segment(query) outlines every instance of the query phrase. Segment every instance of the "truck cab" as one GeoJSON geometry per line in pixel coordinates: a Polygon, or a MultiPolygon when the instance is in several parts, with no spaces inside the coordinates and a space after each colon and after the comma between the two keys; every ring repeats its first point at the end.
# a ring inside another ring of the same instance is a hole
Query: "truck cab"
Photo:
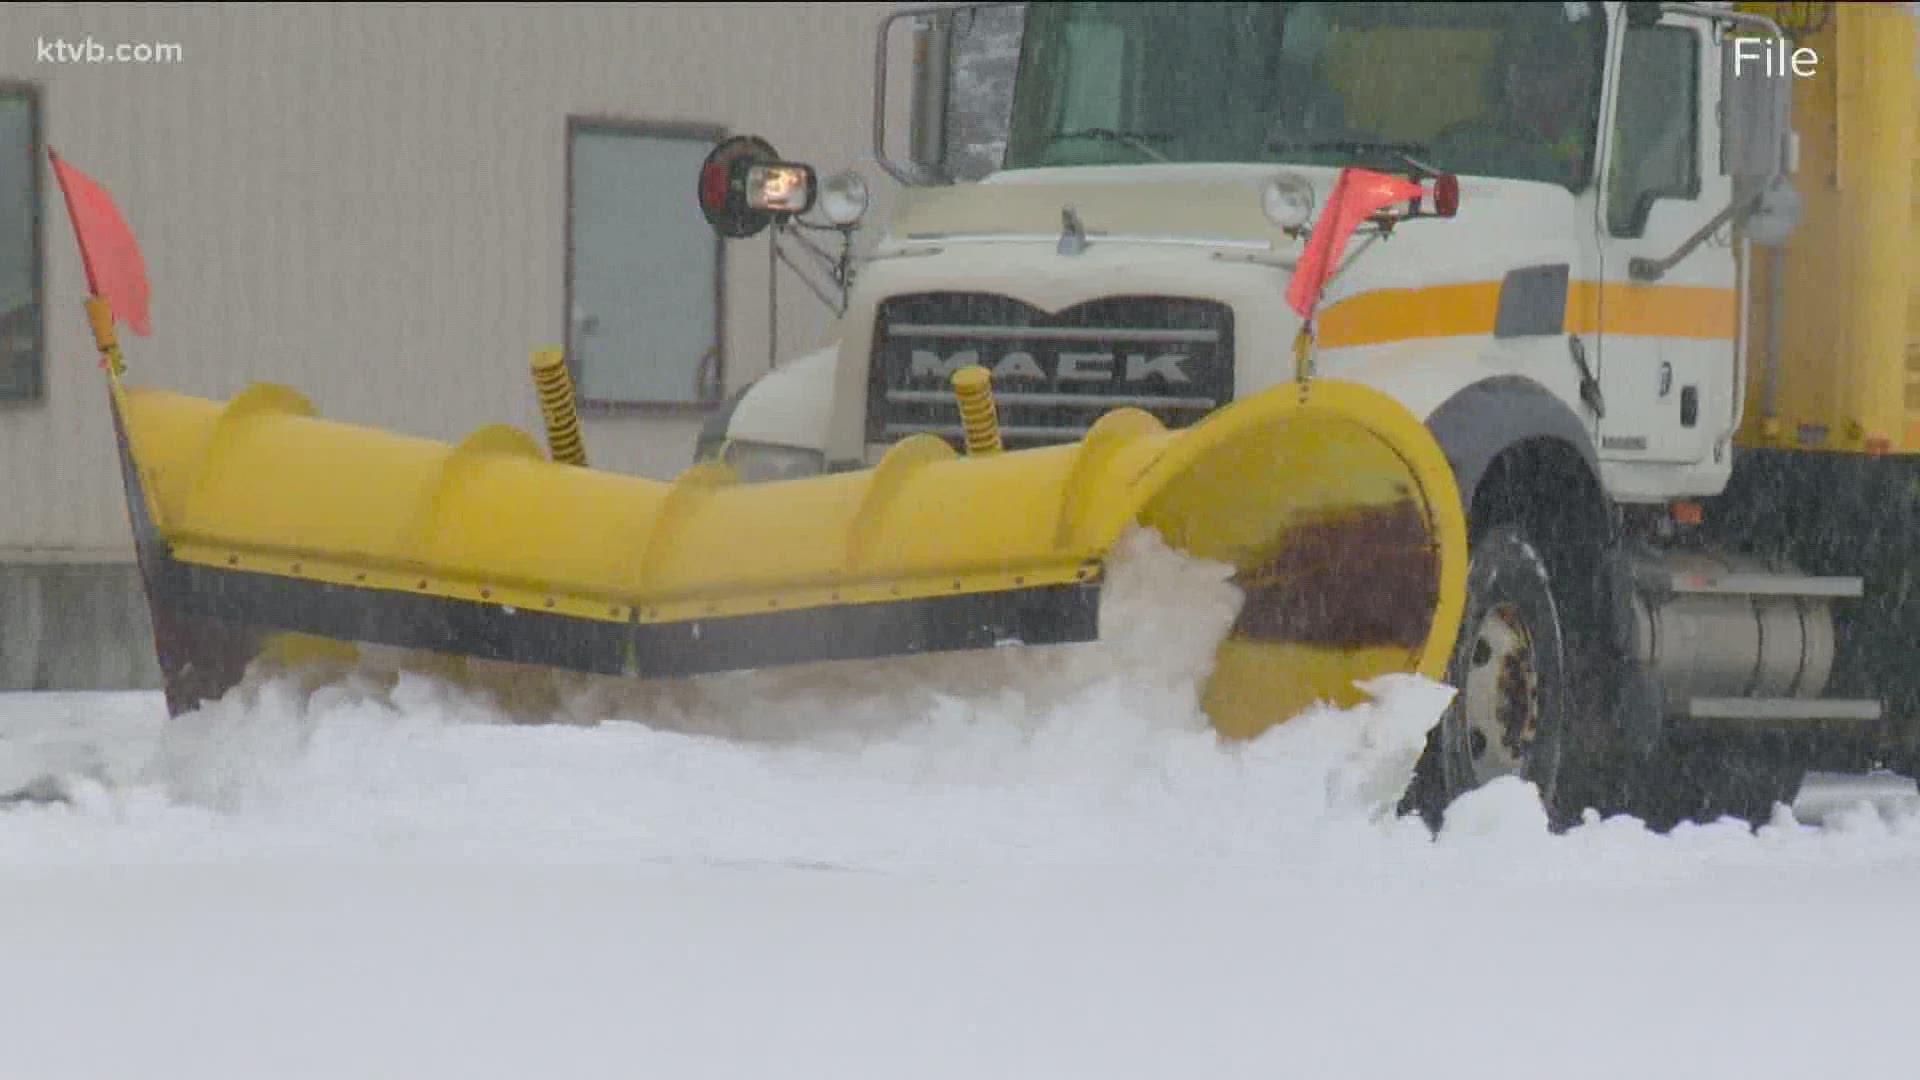
{"type": "Polygon", "coordinates": [[[870,463],[888,443],[920,430],[959,436],[945,375],[972,358],[992,369],[1010,446],[1076,439],[1104,409],[1131,403],[1179,426],[1234,398],[1291,378],[1298,317],[1279,302],[1312,221],[1342,167],[1455,173],[1463,183],[1458,217],[1408,226],[1355,252],[1332,285],[1316,337],[1320,373],[1383,384],[1425,415],[1459,376],[1394,359],[1440,339],[1481,339],[1452,353],[1477,365],[1511,368],[1565,406],[1616,492],[1645,501],[1718,490],[1742,402],[1735,371],[1735,260],[1726,225],[1651,286],[1635,285],[1628,264],[1667,256],[1731,202],[1733,181],[1712,165],[1721,155],[1713,21],[1700,15],[1655,13],[1637,23],[1603,4],[1092,4],[1032,4],[1017,59],[1001,166],[976,183],[926,183],[938,173],[916,163],[892,168],[910,182],[848,299],[838,347],[736,403],[719,426],[749,465],[755,443],[817,451],[821,468],[870,463]],[[800,379],[831,380],[815,412],[762,407],[758,397],[790,397],[800,379]],[[1600,325],[1600,295],[1611,283],[1615,299],[1657,297],[1620,312],[1618,335],[1600,325]],[[1686,326],[1646,321],[1677,309],[1689,312],[1686,326]],[[1569,332],[1583,338],[1584,366],[1569,354],[1569,332]]]}
{"type": "MultiPolygon", "coordinates": [[[[1773,18],[1726,3],[1124,3],[1026,4],[996,167],[973,182],[955,177],[950,102],[969,79],[965,42],[991,4],[908,9],[887,21],[919,20],[911,160],[894,161],[877,126],[875,159],[903,185],[898,207],[846,291],[838,344],[781,366],[726,404],[703,433],[697,456],[727,459],[747,480],[864,467],[909,434],[963,438],[950,377],[968,364],[986,366],[1009,448],[1076,441],[1104,411],[1130,405],[1178,428],[1233,400],[1297,378],[1345,379],[1385,391],[1427,423],[1455,470],[1476,559],[1454,678],[1461,693],[1423,769],[1433,804],[1512,772],[1573,807],[1627,772],[1621,756],[1672,757],[1683,730],[1715,761],[1734,757],[1723,737],[1771,748],[1767,775],[1804,772],[1777,759],[1808,731],[1834,733],[1835,755],[1876,765],[1889,759],[1889,701],[1920,696],[1836,653],[1835,606],[1866,596],[1868,574],[1805,549],[1806,521],[1787,521],[1780,492],[1820,486],[1835,461],[1920,454],[1920,403],[1909,389],[1913,261],[1914,130],[1913,14],[1832,10],[1791,36],[1773,18]],[[1449,182],[1458,199],[1444,216],[1413,211],[1355,239],[1305,318],[1285,298],[1305,246],[1346,169],[1449,182]],[[1843,117],[1850,132],[1811,154],[1854,174],[1805,196],[1801,127],[1843,117]],[[1878,269],[1842,296],[1829,250],[1846,239],[1852,266],[1878,269]],[[1773,521],[1764,552],[1727,522],[1773,521]],[[1843,354],[1800,347],[1824,333],[1849,342],[1843,354]],[[1734,484],[1741,459],[1772,480],[1734,484]],[[1866,91],[1838,93],[1834,65],[1866,91]],[[1701,504],[1727,508],[1701,529],[1701,504]]],[[[1870,617],[1882,642],[1914,633],[1904,615],[1870,617]]]]}

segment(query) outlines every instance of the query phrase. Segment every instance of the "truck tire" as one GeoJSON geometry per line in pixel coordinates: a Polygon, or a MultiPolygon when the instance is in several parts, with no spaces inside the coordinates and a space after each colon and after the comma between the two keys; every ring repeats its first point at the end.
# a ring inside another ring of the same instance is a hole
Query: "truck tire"
{"type": "Polygon", "coordinates": [[[1431,737],[1409,800],[1435,828],[1442,822],[1446,807],[1460,796],[1503,776],[1516,776],[1535,785],[1555,829],[1571,823],[1560,789],[1574,690],[1573,668],[1562,611],[1546,561],[1520,528],[1511,525],[1492,528],[1474,545],[1469,566],[1466,610],[1446,681],[1458,691],[1431,737]]]}

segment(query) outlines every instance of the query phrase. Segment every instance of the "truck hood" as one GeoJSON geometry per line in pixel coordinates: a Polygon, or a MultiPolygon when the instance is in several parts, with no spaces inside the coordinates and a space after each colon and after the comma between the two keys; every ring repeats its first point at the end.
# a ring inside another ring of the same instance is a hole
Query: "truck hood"
{"type": "MultiPolygon", "coordinates": [[[[736,412],[734,437],[824,450],[831,461],[858,461],[874,453],[869,437],[869,365],[881,308],[892,297],[984,293],[1052,314],[1105,297],[1180,297],[1223,304],[1233,313],[1231,397],[1246,396],[1292,376],[1292,343],[1301,322],[1284,300],[1301,243],[1269,223],[1261,206],[1260,190],[1275,174],[1291,171],[1315,188],[1317,216],[1337,176],[1337,170],[1272,166],[1187,165],[1025,170],[1001,174],[978,184],[910,190],[872,258],[863,264],[841,328],[845,335],[831,365],[823,355],[790,366],[777,404],[771,386],[757,387],[736,412]],[[1072,207],[1090,241],[1083,251],[1061,251],[1063,207],[1072,207]]],[[[1486,178],[1462,180],[1462,204],[1456,219],[1409,222],[1389,241],[1350,246],[1344,270],[1322,300],[1323,313],[1367,293],[1381,294],[1343,322],[1372,324],[1405,293],[1441,285],[1478,298],[1518,268],[1565,275],[1581,262],[1579,206],[1567,190],[1550,185],[1486,178]]],[[[1459,334],[1445,325],[1404,327],[1406,338],[1459,334]]],[[[1324,369],[1330,375],[1339,356],[1330,338],[1324,369]]]]}
{"type": "Polygon", "coordinates": [[[884,241],[906,241],[1005,235],[1059,235],[1064,208],[1072,206],[1090,236],[1180,238],[1253,242],[1283,248],[1297,245],[1267,219],[1261,207],[1261,191],[1266,182],[1283,171],[1297,174],[1312,183],[1319,207],[1337,174],[1334,170],[1256,165],[1171,165],[1163,166],[1108,166],[1017,170],[999,173],[975,184],[906,189],[884,241]]]}
{"type": "MultiPolygon", "coordinates": [[[[910,189],[864,272],[860,290],[869,298],[924,289],[987,287],[1051,310],[1120,288],[1172,290],[1204,287],[1202,263],[1238,262],[1238,275],[1282,275],[1281,290],[1304,244],[1269,222],[1261,205],[1262,188],[1283,172],[1305,181],[1314,190],[1314,218],[1321,217],[1339,170],[1319,167],[1264,165],[1156,165],[1034,169],[1003,172],[976,184],[910,189]],[[1069,206],[1090,240],[1084,254],[1067,257],[1056,251],[1069,206]]],[[[1564,187],[1482,176],[1461,179],[1461,206],[1455,219],[1409,222],[1396,230],[1391,241],[1364,253],[1349,246],[1346,269],[1330,287],[1326,303],[1371,290],[1499,279],[1512,268],[1580,261],[1575,203],[1564,187]]]]}

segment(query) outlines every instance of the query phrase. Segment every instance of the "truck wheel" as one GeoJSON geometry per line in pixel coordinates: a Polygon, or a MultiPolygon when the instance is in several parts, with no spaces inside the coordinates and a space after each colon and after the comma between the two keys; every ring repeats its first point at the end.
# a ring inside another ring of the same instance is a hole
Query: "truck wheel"
{"type": "Polygon", "coordinates": [[[1466,611],[1446,681],[1458,691],[1435,731],[1417,777],[1415,801],[1430,824],[1438,825],[1446,807],[1461,795],[1504,776],[1517,776],[1536,785],[1556,829],[1569,823],[1559,804],[1559,782],[1573,686],[1561,611],[1545,561],[1517,527],[1495,527],[1475,544],[1470,562],[1466,611]]]}

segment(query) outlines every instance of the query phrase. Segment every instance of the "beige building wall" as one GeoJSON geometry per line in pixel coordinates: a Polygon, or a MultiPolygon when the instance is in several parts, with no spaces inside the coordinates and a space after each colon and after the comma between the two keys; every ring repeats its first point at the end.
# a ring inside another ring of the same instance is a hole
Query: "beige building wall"
{"type": "MultiPolygon", "coordinates": [[[[538,4],[44,5],[0,4],[0,79],[41,89],[43,141],[108,187],[140,239],[152,281],[152,337],[123,336],[132,380],[225,399],[254,381],[286,382],[308,394],[322,416],[452,441],[495,421],[541,430],[526,371],[528,349],[564,340],[568,116],[697,124],[766,135],[785,156],[813,162],[824,176],[849,164],[864,172],[883,216],[892,184],[870,159],[872,51],[886,3],[538,4]],[[41,41],[178,45],[174,63],[44,62],[41,41]]],[[[75,682],[45,674],[57,644],[23,642],[63,600],[8,592],[6,572],[49,563],[118,565],[130,574],[131,549],[102,385],[81,312],[84,277],[51,172],[43,173],[42,235],[48,344],[39,401],[0,404],[0,686],[75,682]]],[[[587,417],[588,452],[597,466],[665,479],[687,465],[700,414],[643,410],[587,417]]],[[[729,393],[767,368],[767,237],[729,242],[724,251],[725,383],[729,393]]],[[[779,352],[783,357],[831,340],[829,313],[784,267],[780,272],[779,352]]],[[[112,609],[133,578],[123,574],[102,604],[112,609]]],[[[694,176],[679,194],[692,208],[694,176]]]]}
{"type": "MultiPolygon", "coordinates": [[[[783,154],[831,170],[857,165],[877,191],[888,182],[869,159],[872,33],[890,4],[626,4],[622,5],[0,5],[0,77],[42,88],[44,141],[109,187],[139,237],[152,279],[154,336],[125,339],[131,378],[224,399],[254,380],[290,383],[309,395],[323,416],[450,440],[492,421],[540,430],[525,372],[528,349],[564,339],[567,116],[706,124],[768,136],[783,154]],[[47,63],[36,59],[36,40],[178,44],[182,59],[168,64],[47,63]]],[[[80,309],[85,284],[70,230],[49,175],[43,225],[48,344],[41,401],[0,406],[0,559],[127,556],[130,552],[101,385],[80,309]]],[[[687,463],[699,416],[643,411],[588,418],[586,433],[595,465],[667,478],[687,463]]],[[[765,236],[725,247],[726,385],[736,388],[768,364],[765,236]]],[[[784,354],[827,340],[827,311],[782,269],[780,326],[784,354]]]]}

